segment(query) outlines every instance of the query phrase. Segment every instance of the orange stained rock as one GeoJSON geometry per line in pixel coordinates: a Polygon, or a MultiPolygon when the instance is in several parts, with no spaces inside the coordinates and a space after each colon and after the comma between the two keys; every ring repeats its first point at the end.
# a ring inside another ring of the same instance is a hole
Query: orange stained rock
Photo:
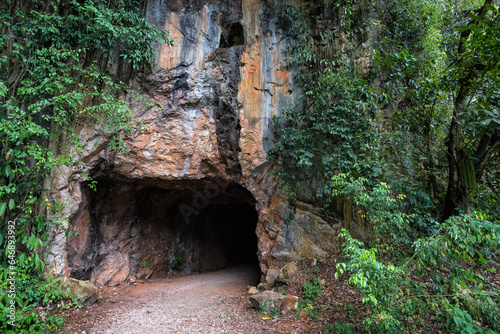
{"type": "Polygon", "coordinates": [[[165,29],[169,32],[171,36],[174,40],[174,46],[162,45],[160,49],[160,54],[158,58],[158,66],[162,68],[173,68],[180,58],[180,46],[182,42],[184,36],[180,30],[178,29],[181,15],[178,13],[173,12],[169,14],[169,19],[166,20],[165,29]]]}
{"type": "Polygon", "coordinates": [[[253,117],[258,117],[261,115],[262,107],[262,92],[260,89],[262,84],[261,65],[262,46],[260,40],[257,40],[254,44],[243,53],[241,58],[241,62],[246,64],[241,68],[242,75],[242,79],[239,84],[239,90],[242,103],[244,107],[244,118],[249,119],[253,117]]]}

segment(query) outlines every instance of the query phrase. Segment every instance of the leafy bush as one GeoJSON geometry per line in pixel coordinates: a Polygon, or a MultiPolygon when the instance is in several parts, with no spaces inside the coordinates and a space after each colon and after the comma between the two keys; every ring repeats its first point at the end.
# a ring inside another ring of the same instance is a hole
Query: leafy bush
{"type": "MultiPolygon", "coordinates": [[[[386,332],[396,331],[421,310],[414,305],[424,305],[440,316],[448,318],[447,326],[455,332],[479,333],[486,330],[475,321],[479,320],[485,325],[497,327],[494,319],[498,319],[500,297],[494,286],[488,285],[482,275],[474,273],[473,268],[463,269],[464,263],[475,263],[485,266],[498,251],[500,243],[500,226],[485,220],[479,214],[455,216],[443,223],[436,222],[436,232],[430,237],[419,235],[416,231],[401,238],[401,231],[412,231],[410,221],[415,217],[404,215],[393,207],[397,200],[386,184],[380,184],[371,189],[367,188],[364,179],[348,179],[344,174],[333,177],[336,191],[353,197],[356,204],[362,204],[366,209],[368,219],[374,222],[373,229],[374,240],[370,241],[371,247],[351,237],[350,233],[344,229],[340,235],[344,242],[344,253],[348,261],[337,264],[337,276],[345,272],[350,272],[349,283],[353,284],[361,293],[363,302],[372,306],[372,314],[365,319],[365,324],[372,330],[386,332]],[[417,272],[419,276],[411,275],[417,272]]],[[[405,198],[399,194],[400,199],[405,198]]]]}
{"type": "Polygon", "coordinates": [[[273,317],[271,318],[276,318],[281,317],[281,314],[275,305],[277,300],[273,299],[271,300],[266,300],[262,302],[258,309],[258,312],[263,315],[273,317]]]}
{"type": "MultiPolygon", "coordinates": [[[[356,77],[349,67],[339,62],[339,66],[325,63],[325,69],[319,75],[316,81],[310,85],[300,101],[292,108],[285,111],[283,115],[275,117],[276,132],[275,136],[277,140],[276,146],[269,152],[269,158],[275,160],[278,165],[276,172],[285,190],[291,194],[295,194],[295,187],[302,181],[316,178],[319,182],[318,195],[323,196],[329,180],[336,170],[357,172],[361,174],[367,174],[367,169],[375,173],[380,173],[379,166],[375,161],[372,165],[367,163],[367,156],[371,154],[369,147],[375,143],[376,135],[370,131],[370,116],[373,110],[372,95],[366,86],[364,81],[356,77]]],[[[324,195],[323,199],[326,203],[330,202],[330,197],[324,195]]]]}
{"type": "Polygon", "coordinates": [[[340,323],[336,322],[332,325],[325,324],[323,328],[323,333],[342,334],[353,334],[354,330],[352,326],[347,325],[343,324],[338,324],[340,323]]]}
{"type": "Polygon", "coordinates": [[[158,42],[172,43],[168,32],[157,29],[140,16],[138,5],[134,0],[116,1],[89,0],[81,1],[22,0],[0,4],[0,111],[0,217],[4,223],[0,225],[0,273],[1,279],[0,302],[1,315],[0,326],[2,332],[42,332],[59,329],[63,319],[51,314],[52,310],[76,304],[54,282],[41,279],[40,275],[45,269],[44,258],[50,253],[49,232],[56,228],[64,229],[65,224],[59,218],[63,204],[50,195],[50,178],[59,166],[71,166],[85,177],[80,159],[81,145],[76,131],[82,122],[93,121],[108,137],[110,147],[117,149],[123,141],[122,136],[133,124],[130,111],[123,99],[130,90],[111,69],[112,65],[120,64],[121,68],[131,67],[129,71],[146,68],[154,60],[155,52],[151,45],[158,42]],[[15,328],[9,325],[6,316],[12,300],[16,308],[15,328]],[[15,277],[17,290],[14,298],[10,298],[6,278],[15,277]],[[71,144],[72,150],[66,153],[59,152],[65,144],[71,144]],[[40,307],[50,308],[50,312],[40,311],[40,307]]]}
{"type": "Polygon", "coordinates": [[[56,314],[60,312],[75,307],[81,307],[81,301],[78,297],[74,297],[67,291],[63,291],[60,282],[61,278],[54,280],[49,276],[42,280],[40,277],[33,277],[25,273],[19,273],[16,277],[16,286],[17,290],[13,298],[10,298],[8,291],[8,283],[9,272],[4,269],[0,275],[2,282],[2,290],[0,290],[0,329],[6,333],[45,333],[48,331],[56,331],[61,328],[64,318],[56,314]],[[11,308],[11,300],[13,300],[15,309],[15,321],[9,316],[11,308]],[[12,322],[17,325],[13,328],[8,324],[12,322]]]}
{"type": "Polygon", "coordinates": [[[323,292],[321,287],[321,283],[320,279],[313,275],[312,275],[310,280],[304,282],[301,290],[304,296],[304,297],[299,300],[297,310],[298,315],[303,310],[308,313],[312,320],[318,320],[318,311],[313,304],[323,292]]]}

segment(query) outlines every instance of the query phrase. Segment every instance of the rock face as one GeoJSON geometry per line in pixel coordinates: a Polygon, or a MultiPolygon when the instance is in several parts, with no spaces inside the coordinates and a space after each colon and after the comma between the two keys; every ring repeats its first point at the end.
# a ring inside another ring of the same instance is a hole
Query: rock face
{"type": "MultiPolygon", "coordinates": [[[[56,273],[102,284],[119,283],[131,278],[144,278],[164,275],[172,271],[199,271],[212,270],[243,261],[258,261],[264,279],[269,270],[276,277],[282,264],[304,257],[316,258],[338,249],[337,237],[341,226],[340,221],[323,218],[320,209],[301,202],[294,216],[277,191],[265,156],[272,144],[272,117],[291,105],[298,94],[292,83],[292,74],[287,64],[286,50],[291,42],[288,30],[291,23],[283,21],[281,14],[287,7],[279,1],[249,0],[178,0],[170,1],[150,0],[145,2],[145,13],[150,21],[168,30],[176,41],[173,47],[158,45],[158,65],[149,73],[135,73],[128,83],[140,93],[148,103],[128,97],[135,119],[143,125],[134,128],[125,141],[125,153],[112,151],[108,146],[109,134],[89,123],[80,124],[81,149],[72,154],[81,164],[72,168],[62,168],[53,176],[52,195],[67,204],[55,219],[63,220],[62,227],[53,231],[52,256],[47,260],[56,273]],[[88,174],[97,181],[97,191],[91,191],[86,183],[88,174]],[[68,238],[65,227],[74,235],[68,238]]],[[[65,143],[59,143],[63,152],[65,143]]]]}

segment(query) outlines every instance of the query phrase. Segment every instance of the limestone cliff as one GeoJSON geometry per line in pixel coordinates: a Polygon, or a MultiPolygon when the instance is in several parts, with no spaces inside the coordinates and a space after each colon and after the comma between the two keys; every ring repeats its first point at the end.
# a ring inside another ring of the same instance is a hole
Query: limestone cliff
{"type": "Polygon", "coordinates": [[[55,231],[50,262],[57,273],[104,284],[120,283],[131,277],[147,277],[164,274],[173,269],[200,271],[216,269],[234,263],[233,254],[251,258],[251,251],[241,249],[255,242],[254,251],[263,275],[271,268],[276,268],[289,261],[304,257],[320,257],[338,248],[337,236],[341,226],[340,221],[323,217],[320,210],[308,204],[300,203],[294,216],[279,194],[270,172],[271,165],[266,161],[266,153],[272,145],[271,136],[272,117],[291,105],[298,92],[293,83],[293,76],[287,64],[286,50],[291,40],[288,34],[289,24],[281,18],[286,5],[278,1],[254,0],[171,0],[148,0],[144,8],[145,14],[151,22],[168,30],[176,40],[173,47],[159,45],[157,66],[149,73],[133,73],[129,84],[141,93],[147,103],[128,97],[135,119],[142,123],[126,139],[126,153],[112,151],[108,146],[109,134],[89,124],[83,124],[80,133],[84,150],[76,157],[83,163],[73,169],[68,168],[58,171],[53,183],[53,194],[67,204],[61,215],[70,222],[71,237],[62,229],[55,231]],[[87,174],[97,180],[97,191],[90,190],[86,184],[87,174]]]}

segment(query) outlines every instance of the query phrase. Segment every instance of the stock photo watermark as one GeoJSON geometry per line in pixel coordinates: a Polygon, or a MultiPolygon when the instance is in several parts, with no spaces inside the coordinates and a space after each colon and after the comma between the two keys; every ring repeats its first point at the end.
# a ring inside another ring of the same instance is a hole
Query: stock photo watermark
{"type": "Polygon", "coordinates": [[[15,327],[15,315],[16,309],[15,305],[16,287],[16,248],[15,225],[15,221],[8,221],[7,244],[6,250],[7,260],[9,267],[8,275],[7,280],[7,293],[9,304],[5,306],[8,311],[7,318],[9,319],[8,324],[13,327],[15,327]]]}

